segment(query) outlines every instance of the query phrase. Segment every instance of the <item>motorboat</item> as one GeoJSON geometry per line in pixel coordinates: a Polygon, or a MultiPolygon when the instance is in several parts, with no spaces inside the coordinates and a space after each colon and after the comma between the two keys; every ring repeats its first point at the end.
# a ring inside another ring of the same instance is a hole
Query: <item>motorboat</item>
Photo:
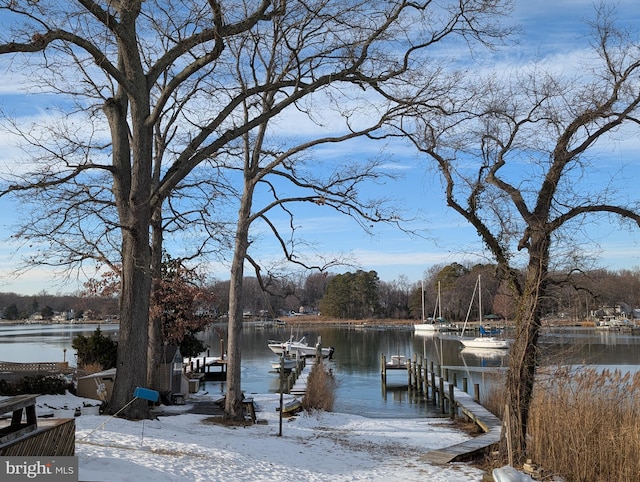
{"type": "MultiPolygon", "coordinates": [[[[286,341],[278,341],[270,340],[267,347],[274,353],[278,355],[283,355],[286,357],[316,357],[318,349],[317,346],[310,346],[306,340],[306,335],[296,341],[293,335],[286,341]]],[[[331,358],[334,351],[334,347],[321,347],[321,354],[322,358],[331,358]]]]}
{"type": "Polygon", "coordinates": [[[271,367],[273,370],[280,371],[281,367],[286,372],[293,370],[297,364],[297,360],[293,358],[286,358],[278,360],[271,362],[271,367]]]}
{"type": "Polygon", "coordinates": [[[390,369],[394,369],[407,368],[407,365],[408,361],[405,355],[393,355],[392,354],[390,362],[386,362],[386,368],[390,369]]]}

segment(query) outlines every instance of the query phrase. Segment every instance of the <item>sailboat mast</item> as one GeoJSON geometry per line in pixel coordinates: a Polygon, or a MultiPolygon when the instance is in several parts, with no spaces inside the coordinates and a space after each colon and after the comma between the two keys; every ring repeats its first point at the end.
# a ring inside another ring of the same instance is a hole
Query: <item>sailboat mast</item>
{"type": "Polygon", "coordinates": [[[483,322],[482,313],[482,300],[481,279],[481,275],[478,275],[478,290],[479,296],[478,294],[479,306],[479,321],[481,327],[482,325],[482,320],[483,322]]]}
{"type": "Polygon", "coordinates": [[[424,281],[422,278],[421,283],[421,290],[422,296],[421,294],[422,310],[422,318],[424,324],[425,318],[425,305],[424,286],[424,281]]]}
{"type": "Polygon", "coordinates": [[[438,318],[442,318],[441,305],[441,283],[442,282],[438,281],[438,296],[437,300],[438,314],[438,318]]]}

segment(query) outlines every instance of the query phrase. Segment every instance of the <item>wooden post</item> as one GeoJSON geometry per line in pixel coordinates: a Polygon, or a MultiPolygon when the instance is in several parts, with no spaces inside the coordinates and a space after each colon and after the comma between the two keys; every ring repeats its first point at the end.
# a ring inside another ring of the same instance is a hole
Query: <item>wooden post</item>
{"type": "Polygon", "coordinates": [[[454,372],[452,375],[453,377],[453,383],[454,387],[457,387],[457,373],[454,372]]]}
{"type": "Polygon", "coordinates": [[[449,382],[449,370],[450,369],[446,368],[444,370],[444,375],[445,381],[449,382]]]}
{"type": "Polygon", "coordinates": [[[382,354],[381,357],[381,373],[382,381],[385,385],[386,383],[386,358],[384,354],[382,354]]]}
{"type": "Polygon", "coordinates": [[[282,436],[282,430],[283,410],[284,406],[283,399],[283,394],[284,390],[283,390],[285,374],[284,373],[284,353],[282,353],[280,360],[280,386],[279,415],[279,432],[278,436],[282,436]]]}
{"type": "Polygon", "coordinates": [[[474,400],[476,403],[480,403],[480,393],[479,384],[474,384],[474,400]]]}
{"type": "Polygon", "coordinates": [[[439,406],[442,414],[446,413],[445,412],[444,393],[444,379],[441,377],[439,377],[439,406]]]}
{"type": "Polygon", "coordinates": [[[434,405],[436,404],[436,391],[435,378],[435,374],[433,370],[433,363],[432,365],[432,369],[430,373],[431,377],[431,378],[432,400],[434,405]]]}
{"type": "Polygon", "coordinates": [[[318,362],[319,364],[322,359],[322,345],[321,336],[318,336],[318,340],[316,344],[316,365],[318,362]]]}
{"type": "Polygon", "coordinates": [[[449,389],[449,405],[450,417],[452,420],[455,419],[456,409],[456,405],[454,397],[454,391],[455,387],[454,385],[450,383],[448,387],[449,389]]]}
{"type": "Polygon", "coordinates": [[[406,361],[407,366],[408,386],[409,389],[411,389],[412,385],[412,362],[410,358],[406,361]]]}

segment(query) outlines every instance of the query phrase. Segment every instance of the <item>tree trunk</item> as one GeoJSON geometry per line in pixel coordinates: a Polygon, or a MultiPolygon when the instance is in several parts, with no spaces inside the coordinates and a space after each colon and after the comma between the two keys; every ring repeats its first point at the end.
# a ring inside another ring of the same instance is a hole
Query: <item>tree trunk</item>
{"type": "Polygon", "coordinates": [[[152,125],[147,125],[150,109],[148,90],[139,54],[135,48],[135,10],[123,11],[122,22],[124,35],[120,40],[119,66],[126,74],[132,88],[126,92],[121,88],[114,99],[108,99],[104,108],[110,126],[113,149],[113,161],[114,195],[121,225],[122,241],[122,266],[120,308],[120,329],[116,378],[107,410],[109,414],[119,413],[123,417],[133,419],[148,418],[149,413],[147,400],[137,400],[131,403],[135,389],[140,386],[145,387],[148,381],[149,315],[152,276],[151,253],[149,236],[152,219],[152,208],[150,204],[152,185],[152,125]]]}
{"type": "Polygon", "coordinates": [[[243,420],[243,413],[241,383],[241,342],[243,318],[243,308],[242,303],[244,267],[244,263],[248,247],[248,235],[250,223],[249,219],[252,199],[250,188],[245,188],[240,207],[236,233],[234,254],[232,264],[229,297],[229,316],[227,348],[228,357],[227,374],[227,391],[225,401],[225,418],[232,420],[243,420]]]}
{"type": "MultiPolygon", "coordinates": [[[[160,366],[162,362],[163,349],[164,347],[162,333],[162,320],[157,312],[150,316],[148,330],[148,356],[147,379],[147,385],[153,389],[160,390],[159,384],[160,366]]],[[[151,251],[152,281],[151,296],[153,297],[160,285],[162,273],[162,245],[163,241],[162,224],[162,213],[160,207],[156,207],[152,219],[152,242],[151,251]]]]}
{"type": "Polygon", "coordinates": [[[506,404],[509,411],[510,424],[507,433],[503,433],[502,442],[502,451],[503,455],[507,453],[506,437],[510,436],[513,461],[519,464],[526,460],[526,440],[530,407],[532,400],[538,357],[538,342],[540,327],[540,302],[544,297],[546,291],[549,259],[549,236],[532,236],[529,249],[530,259],[527,269],[527,275],[522,295],[520,299],[516,319],[516,333],[515,340],[511,347],[509,357],[509,367],[507,375],[507,397],[506,404]]]}
{"type": "Polygon", "coordinates": [[[147,235],[137,236],[123,229],[123,265],[120,304],[120,332],[118,344],[117,367],[116,379],[111,397],[107,409],[108,414],[119,412],[121,416],[131,419],[148,418],[149,412],[146,400],[140,399],[129,405],[137,386],[146,386],[147,376],[148,318],[149,314],[150,276],[145,266],[149,267],[149,247],[147,235]]]}

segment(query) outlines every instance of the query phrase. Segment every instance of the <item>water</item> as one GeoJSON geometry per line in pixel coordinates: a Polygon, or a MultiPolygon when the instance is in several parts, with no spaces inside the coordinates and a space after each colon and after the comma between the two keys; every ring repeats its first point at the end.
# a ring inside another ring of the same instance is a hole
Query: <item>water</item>
{"type": "Polygon", "coordinates": [[[69,362],[70,366],[76,366],[75,351],[72,347],[72,341],[79,334],[86,336],[93,334],[98,326],[105,335],[117,331],[119,327],[117,324],[55,324],[51,325],[29,324],[0,324],[0,361],[19,362],[69,362]]]}
{"type": "MultiPolygon", "coordinates": [[[[481,391],[500,380],[507,363],[506,351],[478,351],[462,350],[461,344],[453,337],[416,336],[409,327],[369,328],[353,328],[336,326],[294,328],[293,335],[298,338],[305,334],[309,343],[314,344],[320,335],[323,346],[333,346],[335,350],[332,366],[338,382],[337,397],[334,409],[339,412],[360,414],[371,417],[389,417],[410,418],[438,415],[435,408],[421,399],[408,396],[406,371],[388,371],[387,388],[383,390],[380,373],[381,356],[420,354],[436,367],[440,365],[457,375],[459,387],[463,378],[467,378],[469,387],[476,383],[480,385],[481,391]]],[[[640,367],[640,337],[624,333],[583,328],[544,331],[539,343],[545,364],[564,363],[634,371],[640,367]]],[[[80,333],[87,336],[94,332],[96,325],[0,325],[0,360],[20,362],[41,361],[68,361],[75,367],[75,353],[71,346],[73,338],[80,333]]],[[[246,324],[242,336],[242,387],[246,394],[255,393],[277,392],[279,383],[278,374],[271,370],[270,363],[278,358],[266,346],[270,339],[285,340],[291,335],[291,328],[259,328],[246,324]]],[[[218,325],[206,330],[203,339],[209,347],[210,356],[220,355],[220,337],[226,330],[225,325],[218,325]]],[[[225,385],[220,382],[206,382],[205,389],[213,394],[225,392],[225,385]]],[[[117,330],[118,325],[105,324],[99,327],[107,334],[117,330]]]]}

